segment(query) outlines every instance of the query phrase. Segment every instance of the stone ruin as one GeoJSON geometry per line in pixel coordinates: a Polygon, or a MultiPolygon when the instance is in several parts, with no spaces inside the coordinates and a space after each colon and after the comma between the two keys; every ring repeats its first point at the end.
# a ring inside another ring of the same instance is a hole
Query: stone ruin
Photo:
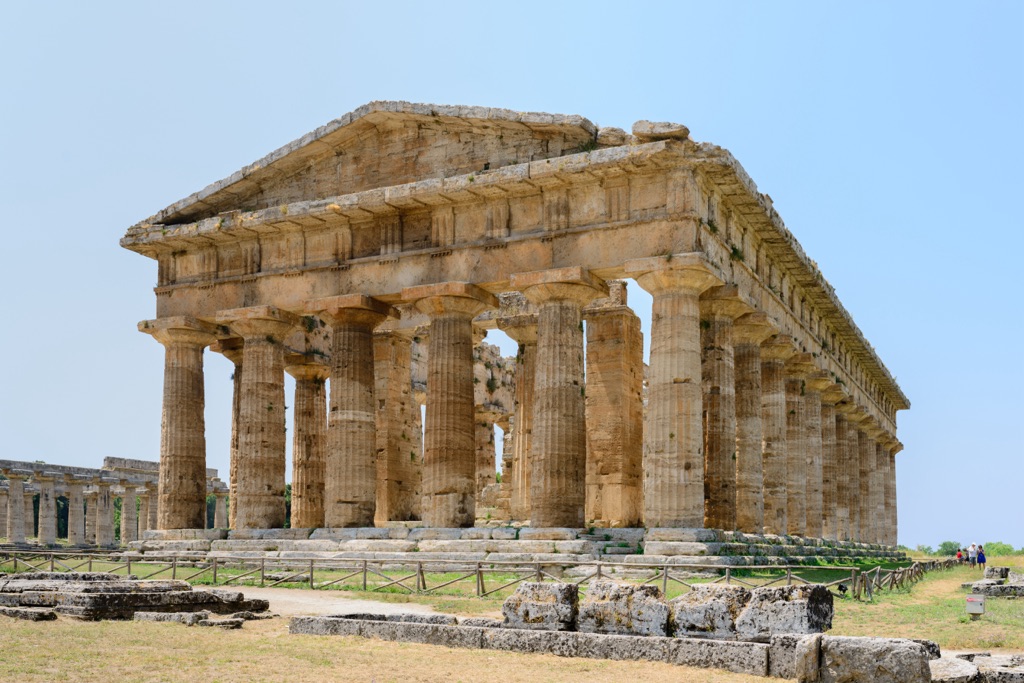
{"type": "Polygon", "coordinates": [[[196,590],[184,580],[140,580],[135,577],[102,573],[29,572],[12,574],[0,574],[0,615],[38,621],[57,619],[58,615],[86,621],[135,619],[139,620],[180,621],[184,623],[210,622],[202,625],[237,627],[239,619],[253,618],[269,609],[268,601],[259,599],[246,599],[241,592],[215,589],[196,590]],[[229,621],[211,619],[215,615],[229,615],[229,621]]]}
{"type": "Polygon", "coordinates": [[[1004,597],[1011,598],[1024,597],[1024,574],[1012,570],[1008,567],[991,566],[986,568],[982,579],[977,581],[962,584],[962,588],[968,589],[974,594],[979,594],[991,597],[1004,597]]]}

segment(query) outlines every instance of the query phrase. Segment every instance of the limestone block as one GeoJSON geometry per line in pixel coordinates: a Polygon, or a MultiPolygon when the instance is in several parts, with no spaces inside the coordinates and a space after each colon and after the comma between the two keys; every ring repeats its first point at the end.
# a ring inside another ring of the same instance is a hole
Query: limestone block
{"type": "Polygon", "coordinates": [[[487,528],[475,527],[469,528],[461,529],[461,539],[468,540],[486,540],[492,538],[492,530],[487,528]]]}
{"type": "Polygon", "coordinates": [[[928,654],[930,660],[939,659],[941,656],[941,650],[939,645],[934,641],[923,639],[909,639],[923,646],[928,654]]]}
{"type": "Polygon", "coordinates": [[[575,631],[579,605],[578,587],[574,584],[558,583],[522,582],[513,595],[506,599],[502,607],[505,627],[515,629],[539,629],[555,631],[575,631]]]}
{"type": "Polygon", "coordinates": [[[467,627],[490,628],[502,628],[503,624],[502,620],[484,617],[470,617],[460,619],[457,623],[461,626],[467,627]]]}
{"type": "Polygon", "coordinates": [[[719,540],[717,532],[711,529],[664,528],[663,528],[648,529],[644,537],[645,542],[684,542],[699,543],[714,542],[719,540]]]}
{"type": "Polygon", "coordinates": [[[979,586],[977,581],[972,588],[972,593],[995,597],[1024,597],[1024,584],[986,585],[979,586]]]}
{"type": "Polygon", "coordinates": [[[228,536],[228,530],[224,529],[182,529],[154,530],[150,529],[143,533],[143,541],[156,540],[173,541],[204,540],[210,541],[226,539],[228,536]]]}
{"type": "Polygon", "coordinates": [[[293,528],[287,529],[239,529],[231,530],[228,534],[228,539],[233,540],[305,540],[310,538],[313,529],[293,528]]]}
{"type": "Polygon", "coordinates": [[[1024,584],[1024,573],[1017,572],[1010,570],[1007,575],[1007,583],[1014,584],[1024,584]]]}
{"type": "Polygon", "coordinates": [[[133,621],[168,622],[182,623],[187,626],[192,626],[203,620],[207,620],[211,616],[210,612],[204,611],[196,612],[136,612],[133,617],[133,621]]]}
{"type": "MultiPolygon", "coordinates": [[[[798,641],[806,636],[795,634],[778,634],[770,636],[769,643],[769,670],[768,675],[775,678],[792,679],[796,678],[796,649],[798,641]]],[[[820,650],[820,640],[818,646],[820,650]]]]}
{"type": "Polygon", "coordinates": [[[977,666],[968,661],[954,657],[931,659],[928,663],[933,683],[973,683],[979,680],[979,670],[977,666]]]}
{"type": "Polygon", "coordinates": [[[338,543],[336,549],[343,552],[350,551],[375,552],[412,552],[417,548],[417,544],[413,541],[401,540],[374,540],[354,539],[356,540],[342,541],[338,543]]]}
{"type": "Polygon", "coordinates": [[[676,636],[699,637],[730,640],[736,637],[735,621],[750,599],[750,591],[740,586],[705,585],[699,584],[692,587],[690,592],[669,602],[672,631],[676,636]]]}
{"type": "Polygon", "coordinates": [[[736,619],[736,631],[740,639],[767,642],[772,635],[779,633],[809,634],[822,632],[831,628],[833,609],[833,596],[825,586],[818,584],[806,585],[756,588],[751,591],[750,600],[745,608],[736,619]]]}
{"type": "Polygon", "coordinates": [[[928,655],[924,647],[910,640],[866,637],[826,636],[821,638],[820,683],[842,683],[852,681],[870,681],[874,683],[925,683],[931,680],[928,655]]]}
{"type": "Polygon", "coordinates": [[[56,620],[57,614],[52,610],[41,608],[4,606],[0,604],[0,616],[4,616],[23,620],[34,621],[47,621],[56,620]]]}
{"type": "Polygon", "coordinates": [[[1024,669],[1020,668],[994,667],[989,668],[981,668],[980,673],[986,683],[1024,683],[1024,669]]]}
{"type": "Polygon", "coordinates": [[[245,620],[241,619],[236,619],[226,618],[224,619],[206,619],[198,621],[196,625],[203,627],[218,627],[227,630],[241,629],[245,620]]]}
{"type": "Polygon", "coordinates": [[[674,555],[697,556],[704,556],[712,553],[709,550],[709,544],[692,542],[661,542],[645,541],[643,545],[644,549],[644,554],[673,556],[674,555]]]}
{"type": "Polygon", "coordinates": [[[1010,567],[990,566],[985,568],[983,578],[988,579],[1007,579],[1010,572],[1010,567]]]}
{"type": "Polygon", "coordinates": [[[495,540],[517,540],[519,537],[519,529],[510,527],[500,527],[491,529],[491,538],[495,540]]]}
{"type": "Polygon", "coordinates": [[[193,551],[201,552],[211,550],[212,544],[210,540],[146,540],[142,542],[141,551],[146,552],[193,551]]]}
{"type": "Polygon", "coordinates": [[[689,136],[689,129],[685,126],[681,124],[668,122],[653,122],[645,120],[641,120],[634,123],[632,127],[632,134],[642,142],[649,142],[669,139],[686,140],[689,136]]]}
{"type": "Polygon", "coordinates": [[[578,650],[576,656],[601,659],[626,660],[669,661],[669,656],[672,651],[673,639],[666,637],[659,637],[651,636],[645,637],[591,633],[578,633],[577,644],[578,650]]]}
{"type": "Polygon", "coordinates": [[[619,146],[626,144],[627,140],[627,134],[623,129],[615,127],[602,127],[598,129],[597,140],[598,145],[619,146]]]}
{"type": "Polygon", "coordinates": [[[702,668],[713,668],[759,676],[767,676],[769,665],[769,646],[765,644],[744,642],[718,641],[705,639],[675,638],[670,646],[669,661],[678,665],[702,668]]]}
{"type": "Polygon", "coordinates": [[[628,635],[663,636],[667,635],[669,608],[660,589],[652,585],[623,584],[610,581],[595,581],[590,584],[583,600],[580,604],[577,628],[582,632],[628,635]]]}
{"type": "Polygon", "coordinates": [[[376,540],[403,539],[408,537],[410,530],[405,528],[397,527],[386,527],[380,528],[363,527],[359,528],[324,528],[315,530],[309,537],[314,540],[330,540],[339,541],[362,540],[376,540]]]}
{"type": "Polygon", "coordinates": [[[513,628],[483,630],[483,649],[511,651],[520,653],[553,654],[557,656],[570,657],[578,656],[578,634],[574,632],[537,631],[521,630],[513,628]]]}
{"type": "MultiPolygon", "coordinates": [[[[483,647],[482,639],[485,630],[480,628],[462,627],[453,625],[425,624],[401,622],[393,624],[397,627],[397,636],[396,640],[449,647],[472,648],[478,649],[483,647]]],[[[363,627],[373,628],[377,624],[369,623],[363,627]]]]}
{"type": "Polygon", "coordinates": [[[457,528],[417,528],[409,531],[408,539],[411,541],[457,540],[462,538],[463,529],[457,528]]]}
{"type": "Polygon", "coordinates": [[[546,528],[531,528],[525,527],[520,530],[518,540],[540,540],[567,541],[577,539],[579,533],[577,529],[552,527],[546,528]]]}
{"type": "Polygon", "coordinates": [[[288,625],[290,634],[355,636],[360,634],[360,622],[337,617],[324,617],[315,616],[311,617],[293,617],[288,625]]]}

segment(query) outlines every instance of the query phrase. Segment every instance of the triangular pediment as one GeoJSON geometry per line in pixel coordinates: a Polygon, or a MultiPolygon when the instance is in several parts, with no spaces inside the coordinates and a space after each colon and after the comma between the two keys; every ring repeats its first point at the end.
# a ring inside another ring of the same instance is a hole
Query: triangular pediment
{"type": "Polygon", "coordinates": [[[539,113],[526,113],[503,109],[394,102],[372,102],[321,127],[227,177],[175,203],[142,222],[146,224],[176,224],[192,222],[230,211],[251,211],[301,201],[314,200],[429,179],[449,177],[578,152],[593,145],[596,127],[584,117],[539,113]]]}

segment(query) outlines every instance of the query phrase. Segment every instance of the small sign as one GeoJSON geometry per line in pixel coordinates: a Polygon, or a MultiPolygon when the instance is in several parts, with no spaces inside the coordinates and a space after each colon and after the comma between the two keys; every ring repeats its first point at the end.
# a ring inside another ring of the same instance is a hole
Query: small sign
{"type": "Polygon", "coordinates": [[[970,615],[972,619],[977,619],[985,613],[985,596],[978,594],[971,594],[966,597],[966,612],[970,615]]]}

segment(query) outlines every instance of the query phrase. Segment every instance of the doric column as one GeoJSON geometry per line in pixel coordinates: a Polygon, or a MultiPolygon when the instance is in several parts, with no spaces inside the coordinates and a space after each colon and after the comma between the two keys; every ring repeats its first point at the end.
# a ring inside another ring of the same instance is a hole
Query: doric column
{"type": "Polygon", "coordinates": [[[807,536],[808,448],[806,422],[806,404],[804,400],[805,379],[814,369],[812,354],[804,353],[795,356],[788,361],[786,366],[787,450],[787,526],[789,535],[807,536]]]}
{"type": "Polygon", "coordinates": [[[56,529],[57,525],[56,512],[56,496],[54,486],[55,474],[41,471],[34,474],[33,479],[39,488],[39,519],[37,541],[40,545],[48,546],[56,544],[56,529]]]}
{"type": "Polygon", "coordinates": [[[704,292],[700,300],[701,324],[703,408],[704,417],[705,489],[705,512],[704,527],[733,531],[736,527],[736,423],[734,355],[732,337],[733,319],[751,311],[751,307],[741,300],[736,285],[723,285],[704,292]]]}
{"type": "MultiPolygon", "coordinates": [[[[300,317],[268,305],[217,312],[217,320],[243,339],[243,371],[241,380],[238,431],[238,462],[235,468],[236,497],[231,506],[237,506],[235,521],[238,529],[266,529],[283,527],[285,520],[285,450],[284,339],[300,325],[300,317]]],[[[205,528],[206,479],[204,471],[201,483],[201,505],[198,528],[205,528]]],[[[161,495],[161,516],[163,512],[164,499],[161,495]]]]}
{"type": "Polygon", "coordinates": [[[872,480],[875,467],[875,444],[871,434],[875,433],[875,424],[873,418],[869,418],[861,424],[858,434],[859,458],[859,518],[860,522],[858,539],[863,543],[873,543],[875,518],[872,491],[872,480]]]}
{"type": "Polygon", "coordinates": [[[85,527],[85,503],[83,495],[84,482],[73,475],[68,474],[64,476],[67,488],[68,510],[68,541],[70,546],[79,546],[86,544],[85,527]]]}
{"type": "Polygon", "coordinates": [[[764,490],[765,486],[763,453],[764,435],[762,420],[762,369],[761,344],[776,331],[765,313],[753,312],[738,318],[732,328],[733,347],[735,362],[736,449],[736,528],[745,533],[764,534],[764,490]]]}
{"type": "Polygon", "coordinates": [[[8,501],[9,499],[8,488],[5,486],[0,486],[0,533],[4,534],[3,538],[7,538],[8,501]]]}
{"type": "Polygon", "coordinates": [[[787,409],[786,400],[785,373],[786,361],[796,354],[792,337],[777,334],[763,344],[761,350],[761,399],[763,442],[764,504],[764,533],[779,535],[788,533],[787,499],[788,479],[787,409]]]}
{"type": "Polygon", "coordinates": [[[123,488],[123,492],[121,496],[121,518],[120,533],[121,545],[126,545],[130,542],[137,541],[139,537],[138,526],[138,515],[137,492],[134,486],[125,480],[121,480],[121,485],[123,488]]]}
{"type": "MultiPolygon", "coordinates": [[[[874,516],[877,522],[874,528],[874,542],[883,545],[887,544],[886,540],[888,533],[888,522],[886,514],[885,492],[888,464],[888,452],[884,443],[876,441],[875,448],[875,468],[872,483],[872,495],[874,506],[874,516]]],[[[884,433],[878,437],[887,442],[888,435],[884,433]]]]}
{"type": "Polygon", "coordinates": [[[625,262],[625,273],[653,296],[648,402],[644,435],[644,504],[645,524],[649,527],[701,527],[704,520],[704,470],[699,296],[703,291],[722,283],[702,254],[680,254],[625,262]]]}
{"type": "Polygon", "coordinates": [[[898,518],[897,509],[898,493],[896,483],[896,456],[903,448],[903,444],[893,437],[894,443],[889,450],[889,465],[887,469],[886,488],[886,518],[889,531],[888,536],[888,545],[895,547],[898,542],[898,518]]]}
{"type": "Polygon", "coordinates": [[[376,414],[376,446],[378,455],[377,464],[376,523],[381,524],[390,520],[402,521],[415,519],[415,500],[421,473],[421,456],[418,448],[414,413],[418,413],[419,407],[413,395],[411,383],[411,361],[413,330],[378,331],[373,337],[377,409],[376,414]]]}
{"type": "Polygon", "coordinates": [[[39,539],[38,538],[35,498],[37,492],[33,486],[26,483],[24,500],[25,504],[25,512],[26,536],[39,539]]]}
{"type": "Polygon", "coordinates": [[[846,439],[846,456],[847,502],[849,521],[849,534],[847,540],[854,541],[859,540],[860,532],[860,508],[859,504],[860,492],[859,443],[859,438],[857,425],[866,417],[855,404],[850,403],[851,408],[846,413],[847,432],[846,439]]]}
{"type": "Polygon", "coordinates": [[[148,528],[151,529],[158,529],[158,515],[159,499],[157,493],[157,486],[152,483],[146,483],[145,486],[150,495],[150,513],[148,528]]]}
{"type": "Polygon", "coordinates": [[[86,504],[85,525],[85,543],[88,545],[96,545],[96,512],[98,497],[98,491],[87,491],[83,493],[83,498],[86,504]]]}
{"type": "Polygon", "coordinates": [[[111,492],[111,485],[117,481],[100,478],[96,478],[92,481],[97,488],[97,498],[94,512],[95,516],[95,525],[96,545],[100,547],[110,547],[114,545],[113,513],[113,500],[111,492]]]}
{"type": "Polygon", "coordinates": [[[496,482],[496,455],[494,421],[488,413],[479,410],[475,415],[474,430],[474,438],[476,458],[476,474],[475,497],[479,499],[485,487],[496,482]]]}
{"type": "Polygon", "coordinates": [[[427,370],[427,393],[421,516],[429,527],[469,527],[475,522],[475,486],[476,468],[474,438],[473,333],[471,319],[488,308],[497,306],[497,299],[487,291],[468,283],[449,282],[403,289],[402,298],[430,318],[427,370]]]}
{"type": "Polygon", "coordinates": [[[327,408],[326,381],[330,374],[330,367],[319,363],[312,363],[301,357],[290,357],[284,370],[295,379],[293,423],[292,464],[291,528],[312,529],[325,526],[324,498],[327,439],[327,408]]]}
{"type": "Polygon", "coordinates": [[[607,527],[640,527],[643,519],[643,338],[639,317],[627,306],[625,282],[616,281],[608,284],[613,295],[608,299],[594,302],[584,310],[586,338],[586,408],[587,442],[585,519],[588,525],[607,527]]]}
{"type": "Polygon", "coordinates": [[[586,460],[585,389],[584,377],[582,308],[594,299],[609,294],[606,284],[581,267],[512,274],[510,286],[520,291],[538,310],[538,334],[531,450],[531,526],[535,528],[548,527],[581,527],[584,523],[586,460]]]}
{"type": "Polygon", "coordinates": [[[824,538],[824,464],[822,418],[822,393],[833,384],[831,376],[828,372],[816,371],[809,375],[805,381],[804,391],[805,443],[807,451],[806,536],[813,538],[824,538]]]}
{"type": "Polygon", "coordinates": [[[216,490],[214,494],[215,500],[214,528],[221,529],[227,528],[228,521],[227,506],[226,502],[228,495],[227,491],[223,490],[216,490]]]}
{"type": "Polygon", "coordinates": [[[535,366],[537,347],[537,317],[531,313],[512,317],[498,318],[498,327],[519,344],[516,359],[515,404],[513,455],[512,489],[510,496],[511,516],[513,520],[524,521],[530,519],[531,453],[534,384],[536,372],[535,366]]]}
{"type": "MultiPolygon", "coordinates": [[[[229,446],[229,472],[228,483],[231,499],[235,500],[236,492],[239,434],[239,414],[241,403],[243,368],[243,341],[237,337],[218,341],[211,345],[211,349],[222,354],[234,364],[234,370],[232,376],[233,385],[231,431],[229,446]]],[[[230,510],[227,528],[236,528],[235,521],[235,513],[237,506],[232,504],[230,510]]]]}
{"type": "Polygon", "coordinates": [[[838,481],[841,457],[837,445],[836,403],[846,398],[846,393],[841,385],[830,381],[822,392],[821,412],[822,470],[822,537],[832,540],[841,539],[839,515],[838,481]]]}
{"type": "Polygon", "coordinates": [[[149,489],[142,489],[139,493],[139,538],[145,538],[146,531],[149,531],[149,489]]]}
{"type": "Polygon", "coordinates": [[[398,317],[398,312],[394,308],[373,298],[358,294],[351,294],[308,302],[307,310],[321,315],[332,329],[331,373],[325,478],[324,524],[329,527],[373,527],[376,506],[377,450],[373,338],[373,329],[389,317],[398,317]]]}
{"type": "Polygon", "coordinates": [[[20,470],[4,469],[3,472],[8,480],[7,522],[6,535],[8,542],[14,544],[24,544],[26,537],[25,521],[24,482],[28,473],[20,470]]]}
{"type": "Polygon", "coordinates": [[[174,317],[141,322],[138,329],[154,336],[165,348],[165,360],[159,479],[159,513],[158,528],[163,529],[203,528],[203,512],[205,500],[205,474],[206,464],[204,408],[203,349],[214,341],[213,327],[189,317],[174,317]]]}

